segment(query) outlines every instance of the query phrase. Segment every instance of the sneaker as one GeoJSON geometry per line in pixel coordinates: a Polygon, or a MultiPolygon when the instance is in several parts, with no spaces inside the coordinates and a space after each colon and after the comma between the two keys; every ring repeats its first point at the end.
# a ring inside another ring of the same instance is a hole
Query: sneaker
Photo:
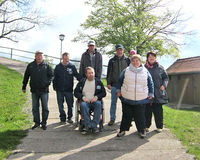
{"type": "Polygon", "coordinates": [[[125,131],[120,131],[117,135],[117,137],[121,137],[125,135],[125,131]]]}
{"type": "Polygon", "coordinates": [[[47,128],[46,125],[42,125],[41,129],[42,128],[44,130],[48,129],[47,128]]]}
{"type": "Polygon", "coordinates": [[[159,133],[163,132],[162,131],[162,129],[161,128],[157,128],[156,132],[157,131],[159,133]]]}
{"type": "Polygon", "coordinates": [[[39,124],[34,124],[36,125],[32,126],[32,130],[33,130],[39,127],[41,125],[39,124]]]}
{"type": "Polygon", "coordinates": [[[145,128],[145,131],[148,132],[149,132],[149,128],[145,128]]]}
{"type": "Polygon", "coordinates": [[[68,123],[72,124],[74,122],[71,120],[67,120],[68,123]]]}
{"type": "Polygon", "coordinates": [[[141,132],[139,133],[140,137],[141,139],[142,137],[142,139],[146,137],[146,131],[141,132]]]}
{"type": "Polygon", "coordinates": [[[110,123],[109,121],[108,126],[112,126],[115,122],[114,120],[110,120],[110,123]]]}
{"type": "Polygon", "coordinates": [[[98,128],[93,128],[92,131],[92,133],[98,133],[99,132],[98,128]]]}
{"type": "Polygon", "coordinates": [[[66,121],[60,121],[60,124],[66,124],[66,121]]]}

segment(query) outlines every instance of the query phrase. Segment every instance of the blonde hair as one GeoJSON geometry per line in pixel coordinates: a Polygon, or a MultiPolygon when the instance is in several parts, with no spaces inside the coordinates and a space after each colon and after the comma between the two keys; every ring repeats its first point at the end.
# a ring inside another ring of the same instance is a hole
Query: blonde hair
{"type": "Polygon", "coordinates": [[[135,54],[131,56],[131,61],[133,61],[133,59],[137,59],[136,58],[140,60],[140,62],[142,62],[142,58],[139,54],[135,54]]]}

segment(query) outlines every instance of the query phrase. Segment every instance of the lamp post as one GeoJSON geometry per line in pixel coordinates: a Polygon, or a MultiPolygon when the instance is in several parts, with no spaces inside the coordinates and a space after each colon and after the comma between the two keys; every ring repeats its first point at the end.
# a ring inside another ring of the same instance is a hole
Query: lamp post
{"type": "Polygon", "coordinates": [[[60,34],[59,37],[59,38],[61,42],[60,57],[60,63],[62,59],[62,42],[64,39],[65,35],[64,34],[60,34]]]}

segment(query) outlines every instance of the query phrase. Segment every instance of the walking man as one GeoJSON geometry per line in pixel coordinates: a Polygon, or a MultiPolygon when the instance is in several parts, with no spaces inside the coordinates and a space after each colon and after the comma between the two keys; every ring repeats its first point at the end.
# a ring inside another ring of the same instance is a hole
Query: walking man
{"type": "Polygon", "coordinates": [[[22,90],[25,94],[27,84],[30,77],[30,87],[32,95],[32,112],[35,125],[31,128],[34,129],[40,126],[41,123],[41,125],[43,130],[46,130],[47,127],[46,126],[49,112],[48,107],[48,98],[49,86],[51,82],[53,75],[52,69],[45,61],[44,63],[43,53],[39,51],[38,50],[35,54],[35,59],[33,62],[29,63],[26,69],[24,76],[22,90]],[[39,107],[40,105],[39,100],[41,100],[42,110],[42,121],[40,121],[40,112],[39,107]]]}
{"type": "Polygon", "coordinates": [[[83,53],[81,58],[79,72],[82,77],[86,77],[85,72],[85,68],[89,66],[93,68],[94,68],[95,73],[95,77],[98,77],[96,78],[101,79],[102,69],[102,55],[97,51],[95,42],[94,40],[90,40],[88,43],[88,49],[83,53]]]}
{"type": "Polygon", "coordinates": [[[123,45],[119,44],[117,45],[116,46],[116,55],[112,58],[109,60],[107,72],[107,86],[111,91],[111,98],[110,115],[110,122],[107,124],[110,126],[114,124],[116,117],[116,110],[117,98],[118,98],[116,94],[116,90],[118,78],[120,74],[125,68],[129,66],[130,61],[129,58],[125,57],[124,54],[124,49],[123,45]]]}
{"type": "Polygon", "coordinates": [[[69,53],[65,52],[62,56],[62,62],[57,65],[56,65],[54,73],[53,87],[56,92],[57,96],[57,100],[60,116],[60,121],[64,123],[66,122],[66,114],[65,112],[63,102],[64,104],[64,98],[65,98],[68,108],[68,113],[67,122],[69,123],[73,123],[72,119],[73,115],[73,101],[74,103],[73,92],[74,78],[75,76],[78,81],[81,79],[80,73],[79,75],[76,68],[70,61],[69,63],[70,59],[69,53]]]}

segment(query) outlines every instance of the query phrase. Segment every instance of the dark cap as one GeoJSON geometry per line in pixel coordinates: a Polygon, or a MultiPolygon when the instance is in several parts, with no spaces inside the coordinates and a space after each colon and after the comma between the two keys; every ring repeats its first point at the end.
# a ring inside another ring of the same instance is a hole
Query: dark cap
{"type": "Polygon", "coordinates": [[[95,46],[95,41],[94,40],[90,40],[88,43],[89,47],[91,45],[95,46]]]}
{"type": "Polygon", "coordinates": [[[148,58],[150,54],[154,56],[155,58],[157,54],[153,51],[151,51],[147,53],[147,58],[148,58]]]}
{"type": "Polygon", "coordinates": [[[116,50],[119,49],[124,49],[123,45],[121,44],[117,44],[116,46],[116,50]]]}

